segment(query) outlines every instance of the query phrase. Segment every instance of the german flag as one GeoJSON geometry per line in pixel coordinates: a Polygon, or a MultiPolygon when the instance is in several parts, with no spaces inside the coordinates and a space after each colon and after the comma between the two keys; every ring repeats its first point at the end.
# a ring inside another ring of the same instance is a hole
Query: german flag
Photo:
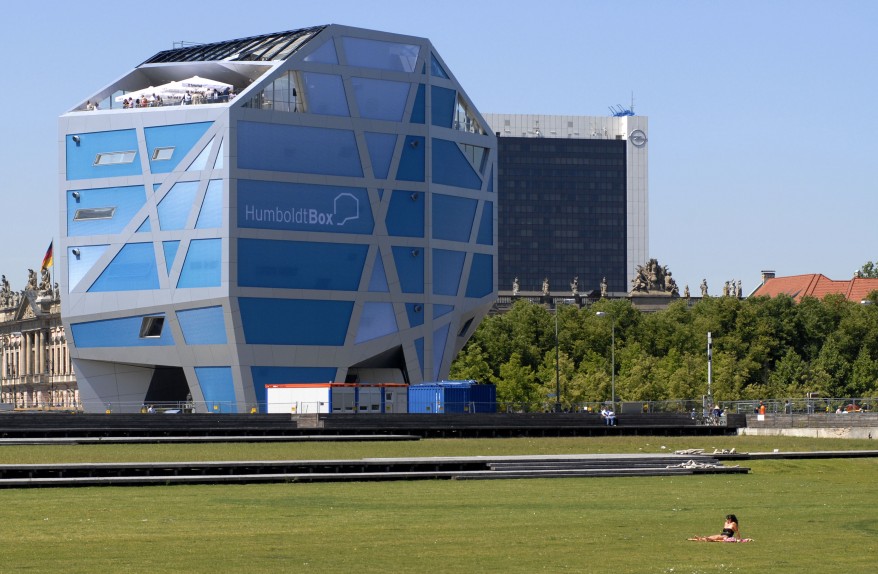
{"type": "Polygon", "coordinates": [[[53,240],[50,244],[42,261],[41,271],[50,267],[53,265],[53,240]]]}

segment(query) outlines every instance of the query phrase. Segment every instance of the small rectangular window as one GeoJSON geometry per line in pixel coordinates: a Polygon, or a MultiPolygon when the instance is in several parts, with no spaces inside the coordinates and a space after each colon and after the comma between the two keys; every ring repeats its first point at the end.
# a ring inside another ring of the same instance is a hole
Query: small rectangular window
{"type": "Polygon", "coordinates": [[[116,207],[103,207],[99,208],[85,208],[76,210],[74,217],[74,221],[78,221],[102,219],[111,219],[114,215],[116,207]]]}
{"type": "Polygon", "coordinates": [[[161,337],[165,316],[148,316],[142,318],[142,323],[140,331],[140,338],[157,338],[161,337]]]}
{"type": "Polygon", "coordinates": [[[95,159],[94,165],[110,165],[132,163],[136,155],[136,151],[124,151],[122,152],[118,152],[98,153],[95,159]]]}
{"type": "Polygon", "coordinates": [[[152,156],[152,160],[157,161],[166,160],[170,160],[172,156],[175,149],[174,147],[158,147],[154,149],[152,156]]]}

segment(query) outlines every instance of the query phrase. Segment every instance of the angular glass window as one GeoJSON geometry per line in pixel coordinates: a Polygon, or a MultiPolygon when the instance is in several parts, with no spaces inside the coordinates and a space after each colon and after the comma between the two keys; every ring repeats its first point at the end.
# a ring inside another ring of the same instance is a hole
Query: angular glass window
{"type": "Polygon", "coordinates": [[[449,79],[449,77],[441,65],[436,58],[435,54],[431,54],[431,75],[442,78],[449,79]]]}
{"type": "Polygon", "coordinates": [[[311,113],[323,115],[350,116],[347,101],[341,76],[309,72],[304,74],[304,80],[306,91],[308,109],[311,113]]]}
{"type": "Polygon", "coordinates": [[[132,163],[136,155],[136,151],[125,151],[121,152],[116,152],[98,153],[95,158],[94,165],[99,166],[123,164],[132,163]]]}
{"type": "Polygon", "coordinates": [[[161,337],[165,316],[147,316],[142,318],[142,322],[139,337],[142,338],[157,338],[161,337]]]}
{"type": "Polygon", "coordinates": [[[115,213],[116,207],[103,207],[101,208],[85,208],[76,210],[74,217],[74,221],[79,221],[101,219],[111,219],[115,213]]]}
{"type": "Polygon", "coordinates": [[[170,160],[176,147],[158,147],[154,149],[152,156],[152,160],[157,161],[166,160],[170,160]]]}
{"type": "Polygon", "coordinates": [[[416,45],[348,37],[343,37],[342,41],[348,65],[353,66],[405,72],[413,72],[419,55],[420,46],[416,45]]]}

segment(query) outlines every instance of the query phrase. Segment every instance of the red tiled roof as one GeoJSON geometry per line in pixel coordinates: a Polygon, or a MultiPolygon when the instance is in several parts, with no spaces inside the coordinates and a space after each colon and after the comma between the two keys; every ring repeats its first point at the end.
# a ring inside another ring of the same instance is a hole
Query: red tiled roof
{"type": "Polygon", "coordinates": [[[808,296],[821,299],[830,294],[840,294],[852,301],[864,300],[871,291],[878,291],[878,279],[856,277],[848,280],[832,280],[821,274],[806,274],[786,277],[776,277],[767,280],[753,292],[751,296],[767,296],[772,297],[782,294],[790,295],[798,302],[803,297],[808,296]]]}

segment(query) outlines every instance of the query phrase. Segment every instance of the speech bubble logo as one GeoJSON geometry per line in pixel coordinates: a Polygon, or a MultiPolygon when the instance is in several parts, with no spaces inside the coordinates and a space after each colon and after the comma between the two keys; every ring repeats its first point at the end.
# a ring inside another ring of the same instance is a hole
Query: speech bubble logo
{"type": "Polygon", "coordinates": [[[337,226],[343,226],[346,222],[359,219],[360,215],[359,210],[359,199],[350,193],[340,193],[334,200],[334,213],[338,222],[337,226]]]}

